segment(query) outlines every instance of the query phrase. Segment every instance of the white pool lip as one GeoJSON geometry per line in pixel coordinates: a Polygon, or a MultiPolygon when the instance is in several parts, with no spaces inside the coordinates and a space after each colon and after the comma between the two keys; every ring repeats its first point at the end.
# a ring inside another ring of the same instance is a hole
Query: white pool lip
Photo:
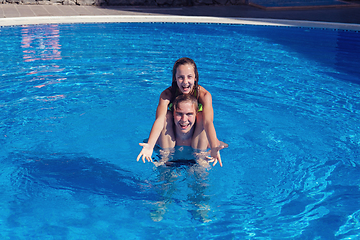
{"type": "Polygon", "coordinates": [[[35,24],[60,24],[83,23],[103,23],[138,22],[160,22],[183,23],[209,23],[232,24],[254,25],[275,26],[304,27],[315,28],[336,29],[360,31],[360,24],[313,21],[297,20],[272,19],[256,18],[240,18],[218,17],[193,16],[159,15],[109,15],[89,16],[83,15],[85,16],[55,16],[33,17],[5,18],[0,18],[0,26],[32,25],[35,24]]]}

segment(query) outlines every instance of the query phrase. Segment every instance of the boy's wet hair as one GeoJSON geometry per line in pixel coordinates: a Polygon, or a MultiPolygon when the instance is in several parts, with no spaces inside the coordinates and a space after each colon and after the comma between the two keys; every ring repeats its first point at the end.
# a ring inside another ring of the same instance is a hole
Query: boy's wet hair
{"type": "Polygon", "coordinates": [[[196,97],[197,98],[199,97],[198,88],[199,75],[197,67],[195,61],[190,58],[185,57],[178,59],[175,63],[173,67],[172,74],[172,86],[171,88],[173,99],[178,95],[182,93],[178,90],[178,88],[176,80],[176,73],[177,69],[179,66],[188,64],[193,66],[195,75],[195,79],[194,86],[190,94],[196,97]]]}
{"type": "Polygon", "coordinates": [[[177,108],[178,110],[178,105],[182,102],[186,102],[188,101],[192,103],[195,109],[196,114],[198,111],[198,101],[193,95],[187,94],[183,94],[176,97],[173,103],[173,110],[174,112],[177,108]]]}

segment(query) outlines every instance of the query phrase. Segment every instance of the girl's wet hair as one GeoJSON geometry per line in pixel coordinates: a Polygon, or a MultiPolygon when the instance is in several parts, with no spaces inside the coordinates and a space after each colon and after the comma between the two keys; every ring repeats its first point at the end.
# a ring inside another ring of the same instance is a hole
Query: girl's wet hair
{"type": "Polygon", "coordinates": [[[197,97],[196,99],[193,95],[187,94],[182,94],[178,96],[177,96],[174,101],[173,104],[173,110],[174,110],[178,109],[178,105],[182,102],[186,102],[188,101],[192,103],[195,109],[196,114],[198,111],[198,102],[197,97]]]}
{"type": "Polygon", "coordinates": [[[179,66],[188,64],[194,67],[195,79],[194,86],[190,94],[197,98],[199,97],[198,89],[198,85],[199,77],[198,70],[196,64],[192,59],[185,57],[183,58],[181,58],[176,61],[173,67],[172,74],[172,85],[171,89],[173,101],[178,95],[182,94],[180,90],[178,88],[176,80],[176,73],[177,69],[179,66]]]}

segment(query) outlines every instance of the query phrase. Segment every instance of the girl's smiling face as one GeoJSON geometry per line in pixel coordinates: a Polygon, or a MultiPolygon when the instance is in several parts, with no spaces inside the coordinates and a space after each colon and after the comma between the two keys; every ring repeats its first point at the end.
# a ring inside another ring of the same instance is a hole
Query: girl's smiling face
{"type": "Polygon", "coordinates": [[[176,79],[177,85],[180,91],[184,94],[189,94],[193,88],[196,80],[194,68],[191,64],[185,64],[183,65],[179,65],[177,68],[175,77],[176,79]]]}

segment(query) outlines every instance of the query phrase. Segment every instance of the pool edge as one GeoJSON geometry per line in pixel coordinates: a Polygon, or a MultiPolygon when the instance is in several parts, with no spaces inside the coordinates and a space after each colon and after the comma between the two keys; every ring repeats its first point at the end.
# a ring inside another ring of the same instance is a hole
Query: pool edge
{"type": "Polygon", "coordinates": [[[316,21],[294,20],[275,19],[253,18],[240,18],[218,17],[180,16],[170,15],[172,16],[154,15],[108,15],[104,16],[56,16],[34,17],[6,18],[0,19],[0,26],[34,25],[39,24],[60,24],[83,23],[100,23],[135,22],[152,22],[187,23],[208,23],[231,24],[253,25],[276,26],[301,27],[317,28],[336,29],[358,31],[360,31],[360,24],[348,23],[324,22],[316,21]]]}

